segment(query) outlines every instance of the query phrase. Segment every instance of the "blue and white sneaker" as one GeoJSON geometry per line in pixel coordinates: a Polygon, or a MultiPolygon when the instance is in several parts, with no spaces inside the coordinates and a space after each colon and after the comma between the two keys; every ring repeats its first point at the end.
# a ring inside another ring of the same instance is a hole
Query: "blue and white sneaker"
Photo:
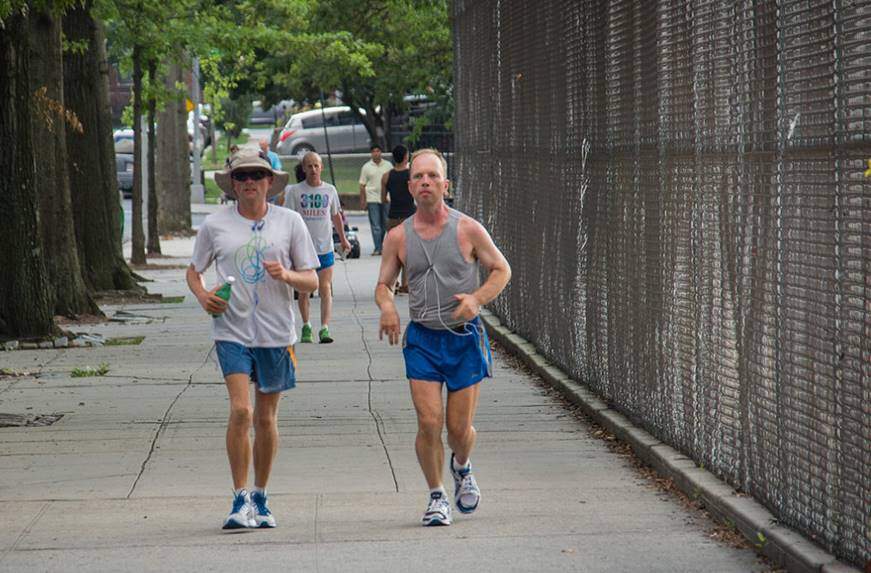
{"type": "Polygon", "coordinates": [[[248,528],[255,527],[254,514],[248,491],[244,489],[234,496],[231,512],[225,520],[223,525],[223,529],[227,530],[248,528]]]}
{"type": "Polygon", "coordinates": [[[253,516],[256,528],[275,528],[277,525],[276,520],[267,506],[267,496],[265,492],[254,491],[251,495],[251,500],[253,508],[253,516]]]}
{"type": "Polygon", "coordinates": [[[466,468],[459,470],[455,470],[454,462],[455,458],[452,452],[450,463],[451,474],[454,479],[455,487],[455,495],[454,500],[457,508],[461,513],[468,514],[472,513],[477,509],[481,496],[480,490],[472,473],[471,462],[467,463],[466,468]]]}
{"type": "Polygon", "coordinates": [[[443,492],[431,492],[430,500],[426,511],[422,519],[423,526],[446,526],[451,524],[451,507],[443,492]]]}

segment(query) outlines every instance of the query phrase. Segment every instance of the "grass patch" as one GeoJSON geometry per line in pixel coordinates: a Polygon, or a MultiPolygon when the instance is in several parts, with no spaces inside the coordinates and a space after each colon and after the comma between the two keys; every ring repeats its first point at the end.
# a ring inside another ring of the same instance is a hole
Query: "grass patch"
{"type": "Polygon", "coordinates": [[[223,193],[213,179],[207,178],[205,179],[204,194],[204,201],[208,204],[220,204],[220,199],[223,193]]]}
{"type": "MultiPolygon", "coordinates": [[[[357,157],[334,157],[332,161],[335,180],[335,185],[340,195],[345,194],[359,195],[359,177],[362,166],[369,160],[369,155],[357,157]]],[[[283,159],[282,162],[284,170],[291,174],[291,182],[295,181],[294,175],[294,170],[297,163],[297,159],[283,159]]],[[[328,161],[325,153],[322,157],[324,164],[324,168],[322,174],[322,179],[328,183],[332,183],[328,161]]]]}
{"type": "Polygon", "coordinates": [[[109,372],[110,368],[108,363],[103,362],[96,368],[89,366],[78,368],[74,368],[71,372],[71,377],[75,378],[82,377],[104,376],[109,372]]]}
{"type": "Polygon", "coordinates": [[[10,368],[0,368],[0,377],[26,377],[32,374],[30,371],[18,369],[10,368]]]}
{"type": "Polygon", "coordinates": [[[161,300],[161,303],[166,304],[177,304],[181,303],[185,300],[185,296],[180,296],[168,297],[164,296],[161,300]]]}
{"type": "MultiPolygon", "coordinates": [[[[228,144],[226,136],[222,133],[216,133],[216,140],[215,144],[216,156],[212,161],[212,146],[209,147],[204,150],[201,167],[205,170],[219,170],[224,168],[226,158],[228,154],[228,144]]],[[[237,138],[231,138],[230,145],[235,144],[242,146],[249,143],[250,137],[248,133],[244,131],[237,138]]]]}
{"type": "Polygon", "coordinates": [[[141,344],[145,337],[146,336],[133,336],[129,337],[117,337],[109,338],[105,341],[104,346],[120,346],[137,345],[141,344]]]}

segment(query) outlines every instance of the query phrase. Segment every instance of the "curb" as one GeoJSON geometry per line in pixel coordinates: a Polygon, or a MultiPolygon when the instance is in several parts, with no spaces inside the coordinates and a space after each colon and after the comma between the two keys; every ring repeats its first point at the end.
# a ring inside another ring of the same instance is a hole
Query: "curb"
{"type": "Polygon", "coordinates": [[[578,407],[595,422],[613,433],[619,440],[628,444],[636,455],[664,477],[672,479],[677,487],[692,499],[701,499],[706,509],[720,522],[734,527],[776,565],[795,573],[861,573],[859,569],[841,561],[795,531],[780,524],[771,512],[751,497],[739,494],[729,485],[708,471],[701,468],[691,459],[632,423],[629,419],[611,407],[584,385],[572,379],[565,373],[551,364],[530,342],[505,327],[493,313],[482,309],[481,315],[490,336],[519,358],[546,382],[578,407]]]}

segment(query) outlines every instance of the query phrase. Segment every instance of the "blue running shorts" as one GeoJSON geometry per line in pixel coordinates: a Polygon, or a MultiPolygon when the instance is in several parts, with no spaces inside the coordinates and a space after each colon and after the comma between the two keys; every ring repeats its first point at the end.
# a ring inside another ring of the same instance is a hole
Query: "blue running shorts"
{"type": "Polygon", "coordinates": [[[480,318],[477,317],[464,325],[452,330],[437,330],[428,328],[411,321],[405,331],[403,343],[403,351],[406,367],[406,378],[411,379],[444,382],[451,393],[476,384],[486,377],[492,377],[492,358],[487,335],[480,318]]]}
{"type": "Polygon", "coordinates": [[[248,374],[261,393],[275,393],[295,388],[295,373],[297,362],[293,346],[264,348],[258,347],[247,347],[231,341],[216,341],[215,345],[219,362],[225,379],[229,374],[248,374]]]}
{"type": "Polygon", "coordinates": [[[319,263],[319,267],[315,270],[320,271],[333,266],[335,262],[334,253],[330,252],[322,255],[318,255],[319,263]]]}

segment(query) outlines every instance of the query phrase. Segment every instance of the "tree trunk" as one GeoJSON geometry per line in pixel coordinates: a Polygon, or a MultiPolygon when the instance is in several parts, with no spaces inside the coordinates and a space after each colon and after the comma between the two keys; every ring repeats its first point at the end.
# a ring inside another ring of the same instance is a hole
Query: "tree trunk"
{"type": "Polygon", "coordinates": [[[3,199],[3,207],[0,211],[0,279],[0,334],[14,337],[47,335],[55,330],[52,318],[51,301],[44,264],[38,214],[39,204],[36,185],[37,175],[33,152],[31,116],[32,95],[29,86],[28,22],[21,12],[16,12],[4,22],[4,27],[0,29],[0,141],[7,142],[0,156],[0,195],[3,199]]]}
{"type": "Polygon", "coordinates": [[[368,134],[372,143],[376,143],[381,146],[382,151],[388,152],[387,143],[385,136],[385,131],[382,117],[380,113],[376,113],[374,101],[364,105],[354,99],[349,95],[343,93],[343,98],[344,104],[350,107],[352,112],[358,120],[362,122],[366,128],[368,134]],[[357,109],[362,108],[366,111],[365,115],[361,114],[357,109]]]}
{"type": "Polygon", "coordinates": [[[142,47],[135,45],[132,52],[133,72],[133,108],[134,124],[133,128],[134,136],[134,179],[132,193],[132,239],[131,260],[133,264],[146,264],[144,229],[142,223],[142,202],[143,198],[142,181],[142,120],[141,116],[142,112],[142,47]]]}
{"type": "Polygon", "coordinates": [[[163,111],[158,114],[158,124],[162,126],[157,135],[158,203],[160,207],[158,214],[158,227],[162,233],[187,233],[191,227],[190,196],[190,155],[184,94],[177,91],[176,84],[184,80],[183,70],[175,63],[169,66],[164,86],[173,94],[168,100],[163,111]]]}
{"type": "Polygon", "coordinates": [[[92,1],[77,3],[67,11],[63,19],[64,37],[71,42],[84,42],[88,48],[83,52],[72,50],[64,54],[64,92],[67,108],[76,114],[84,130],[79,133],[67,127],[67,147],[71,194],[79,259],[86,284],[91,291],[113,290],[131,290],[142,292],[122,256],[121,243],[121,230],[122,214],[117,185],[108,90],[108,65],[106,60],[103,31],[91,14],[92,1]]]}
{"type": "Polygon", "coordinates": [[[34,13],[30,17],[30,88],[35,97],[32,128],[35,165],[39,166],[39,175],[36,181],[36,190],[40,205],[40,228],[45,256],[44,261],[54,314],[72,317],[83,313],[102,314],[86,290],[77,253],[71,203],[66,142],[66,124],[63,88],[63,67],[60,18],[47,13],[34,13]]]}
{"type": "MultiPolygon", "coordinates": [[[[147,151],[148,171],[148,239],[147,248],[148,254],[161,254],[158,226],[158,200],[156,191],[155,156],[155,124],[156,102],[152,88],[148,102],[148,147],[147,151]]],[[[149,59],[149,84],[155,87],[157,82],[156,73],[157,63],[156,59],[149,59]]]]}

